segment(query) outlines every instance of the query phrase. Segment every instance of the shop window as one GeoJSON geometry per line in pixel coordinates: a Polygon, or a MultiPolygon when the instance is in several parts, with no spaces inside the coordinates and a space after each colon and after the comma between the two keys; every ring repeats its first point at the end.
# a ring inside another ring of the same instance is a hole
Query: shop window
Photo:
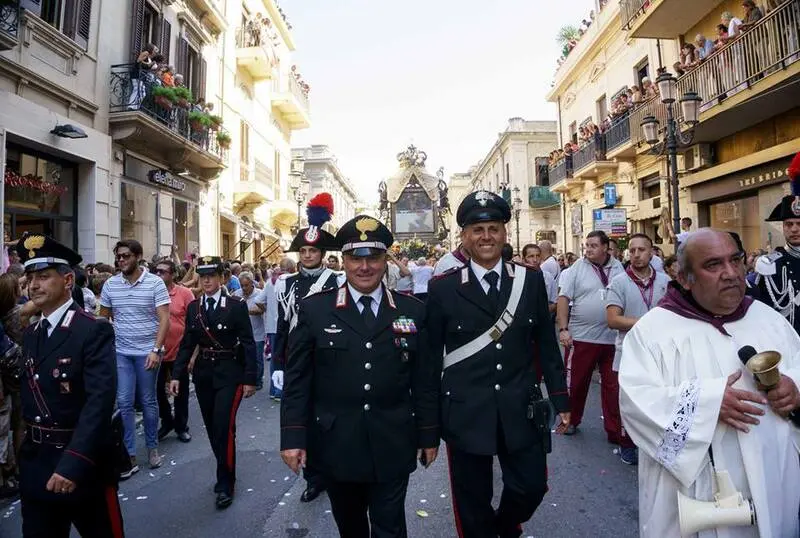
{"type": "Polygon", "coordinates": [[[761,238],[761,225],[759,213],[758,195],[739,199],[709,204],[710,227],[720,230],[729,231],[738,233],[747,251],[754,250],[760,248],[761,238]]]}
{"type": "Polygon", "coordinates": [[[131,183],[123,182],[121,188],[121,239],[136,239],[142,244],[144,257],[148,259],[158,252],[158,213],[157,209],[158,199],[158,193],[150,188],[138,186],[131,183]]]}
{"type": "Polygon", "coordinates": [[[199,206],[195,203],[173,198],[174,230],[174,241],[181,259],[185,259],[186,255],[192,253],[199,253],[199,206]]]}
{"type": "Polygon", "coordinates": [[[7,150],[5,174],[5,203],[7,209],[38,212],[56,215],[63,217],[70,217],[74,215],[75,167],[68,166],[9,147],[7,150]]]}

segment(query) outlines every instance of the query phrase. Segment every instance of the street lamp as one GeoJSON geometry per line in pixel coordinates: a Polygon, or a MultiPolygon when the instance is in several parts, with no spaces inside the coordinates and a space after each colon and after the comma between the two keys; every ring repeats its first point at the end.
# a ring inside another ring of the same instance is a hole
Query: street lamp
{"type": "Polygon", "coordinates": [[[665,139],[662,144],[659,135],[660,121],[653,115],[643,118],[641,125],[645,140],[652,146],[661,143],[660,155],[666,154],[668,158],[668,164],[672,194],[673,222],[674,228],[673,232],[677,234],[680,229],[679,188],[677,157],[677,150],[691,145],[694,135],[694,129],[699,121],[699,109],[702,99],[696,92],[686,92],[679,101],[681,108],[683,122],[688,126],[688,130],[684,133],[674,115],[674,104],[677,98],[677,80],[671,73],[663,72],[656,80],[662,102],[666,107],[666,128],[665,139]]]}
{"type": "Polygon", "coordinates": [[[292,232],[294,236],[301,228],[301,214],[302,206],[309,192],[310,182],[305,173],[303,161],[299,159],[296,159],[291,161],[290,182],[290,187],[293,192],[293,197],[297,204],[297,223],[292,232]]]}
{"type": "Polygon", "coordinates": [[[515,222],[516,228],[516,250],[518,255],[521,255],[520,248],[520,227],[519,223],[521,210],[522,206],[522,200],[520,197],[520,189],[517,185],[512,189],[514,197],[512,201],[512,206],[514,213],[515,222]]]}

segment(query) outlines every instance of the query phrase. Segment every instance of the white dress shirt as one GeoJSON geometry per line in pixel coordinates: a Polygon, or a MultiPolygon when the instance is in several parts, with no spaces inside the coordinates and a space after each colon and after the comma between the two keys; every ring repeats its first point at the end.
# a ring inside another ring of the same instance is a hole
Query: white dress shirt
{"type": "Polygon", "coordinates": [[[72,298],[70,299],[49,315],[41,319],[47,319],[49,323],[48,332],[48,337],[51,335],[57,325],[74,302],[72,298]]]}
{"type": "Polygon", "coordinates": [[[215,299],[214,300],[214,307],[215,309],[219,305],[222,292],[222,291],[221,287],[215,294],[210,296],[204,294],[204,298],[203,303],[205,309],[208,310],[208,305],[207,300],[211,298],[215,299]]]}
{"type": "Polygon", "coordinates": [[[488,294],[489,288],[489,283],[484,278],[485,275],[491,271],[497,273],[499,277],[496,285],[498,292],[500,289],[502,277],[503,262],[502,257],[492,269],[487,269],[477,264],[474,260],[470,260],[470,265],[480,284],[484,292],[488,294]]]}
{"type": "MultiPolygon", "coordinates": [[[[371,308],[376,318],[378,314],[380,304],[382,299],[383,291],[382,285],[379,285],[375,290],[368,295],[374,299],[371,304],[371,308]]],[[[350,294],[354,301],[358,309],[359,313],[363,313],[364,305],[360,302],[360,298],[365,295],[354,288],[348,283],[348,287],[350,294]]]]}

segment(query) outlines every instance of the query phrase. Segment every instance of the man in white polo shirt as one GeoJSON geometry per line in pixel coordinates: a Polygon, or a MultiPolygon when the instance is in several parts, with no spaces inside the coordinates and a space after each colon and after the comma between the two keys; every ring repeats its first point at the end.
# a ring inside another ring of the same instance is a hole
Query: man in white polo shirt
{"type": "Polygon", "coordinates": [[[625,273],[622,264],[609,253],[609,237],[603,231],[593,231],[587,234],[584,257],[578,260],[562,275],[557,307],[557,320],[560,341],[567,351],[567,377],[570,398],[571,422],[565,433],[570,435],[574,434],[581,421],[595,366],[599,365],[602,387],[601,398],[605,430],[611,443],[618,444],[621,425],[618,397],[619,388],[616,373],[612,368],[615,351],[616,331],[608,327],[606,316],[606,289],[612,278],[625,273]]]}
{"type": "Polygon", "coordinates": [[[136,463],[136,438],[134,409],[135,395],[139,394],[143,412],[145,440],[150,468],[156,468],[162,466],[163,458],[158,452],[159,413],[156,395],[156,385],[159,368],[169,327],[169,293],[162,279],[140,266],[143,250],[139,241],[131,239],[118,242],[114,248],[115,257],[121,271],[107,280],[101,292],[99,316],[113,319],[116,341],[118,387],[117,400],[122,416],[124,428],[124,441],[132,462],[131,470],[121,475],[124,480],[140,469],[136,463]]]}

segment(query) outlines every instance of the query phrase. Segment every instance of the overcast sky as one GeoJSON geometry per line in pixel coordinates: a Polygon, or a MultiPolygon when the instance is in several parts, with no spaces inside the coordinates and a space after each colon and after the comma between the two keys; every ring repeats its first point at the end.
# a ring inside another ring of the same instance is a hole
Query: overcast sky
{"type": "Polygon", "coordinates": [[[555,3],[534,0],[283,0],[282,6],[292,24],[296,44],[295,63],[311,89],[312,128],[293,133],[292,145],[328,144],[338,156],[342,170],[354,183],[367,203],[376,201],[378,182],[396,171],[396,155],[411,142],[428,153],[428,169],[433,172],[443,165],[446,177],[455,172],[464,172],[485,156],[510,117],[519,116],[529,120],[556,120],[556,106],[544,100],[551,85],[559,53],[555,38],[558,29],[565,24],[577,24],[592,10],[593,0],[564,0],[555,3]]]}

